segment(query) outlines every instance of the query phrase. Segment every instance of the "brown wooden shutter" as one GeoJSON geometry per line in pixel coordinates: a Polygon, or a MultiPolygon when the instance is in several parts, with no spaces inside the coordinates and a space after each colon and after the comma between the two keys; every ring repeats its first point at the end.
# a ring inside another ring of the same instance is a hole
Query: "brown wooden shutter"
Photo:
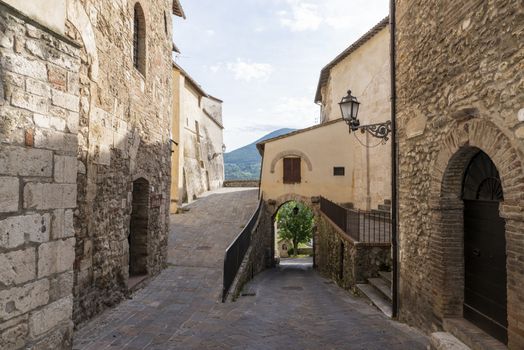
{"type": "Polygon", "coordinates": [[[297,183],[301,183],[301,158],[284,158],[283,161],[284,167],[284,171],[283,182],[287,184],[297,183]]]}
{"type": "Polygon", "coordinates": [[[284,168],[283,169],[283,181],[285,184],[290,183],[292,183],[292,159],[290,158],[284,158],[283,161],[284,168]]]}
{"type": "Polygon", "coordinates": [[[294,183],[300,183],[301,181],[301,158],[292,158],[293,162],[293,177],[294,183]]]}

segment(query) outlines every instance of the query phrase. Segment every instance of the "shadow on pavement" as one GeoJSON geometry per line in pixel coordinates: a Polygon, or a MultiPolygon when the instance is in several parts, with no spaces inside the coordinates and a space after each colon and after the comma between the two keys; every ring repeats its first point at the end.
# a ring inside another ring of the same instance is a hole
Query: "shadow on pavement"
{"type": "Polygon", "coordinates": [[[280,270],[291,269],[309,270],[313,268],[313,261],[312,257],[307,257],[309,258],[282,258],[280,259],[279,268],[280,270]]]}

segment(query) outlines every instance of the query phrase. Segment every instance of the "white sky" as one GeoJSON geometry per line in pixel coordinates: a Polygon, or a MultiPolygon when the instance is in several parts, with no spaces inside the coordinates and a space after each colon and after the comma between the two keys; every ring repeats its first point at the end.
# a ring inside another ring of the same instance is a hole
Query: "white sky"
{"type": "Polygon", "coordinates": [[[181,0],[187,17],[186,21],[176,17],[174,21],[174,41],[183,54],[176,56],[176,61],[210,94],[223,100],[224,134],[227,152],[243,146],[274,130],[285,127],[302,128],[318,123],[319,108],[313,101],[321,69],[337,55],[387,15],[389,7],[389,0],[181,0]]]}

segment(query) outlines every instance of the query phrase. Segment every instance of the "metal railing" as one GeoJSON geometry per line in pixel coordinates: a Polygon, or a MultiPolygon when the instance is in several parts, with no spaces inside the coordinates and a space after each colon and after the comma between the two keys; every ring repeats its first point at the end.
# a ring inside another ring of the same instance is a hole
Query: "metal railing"
{"type": "Polygon", "coordinates": [[[234,241],[230,244],[226,250],[224,261],[223,280],[223,286],[222,301],[225,301],[230,288],[234,281],[240,267],[251,242],[251,235],[259,216],[262,204],[262,200],[261,199],[256,210],[244,228],[237,236],[234,241]]]}
{"type": "Polygon", "coordinates": [[[391,217],[389,212],[373,211],[367,211],[345,208],[322,197],[320,198],[320,208],[322,212],[342,230],[357,242],[372,243],[391,243],[391,217]]]}

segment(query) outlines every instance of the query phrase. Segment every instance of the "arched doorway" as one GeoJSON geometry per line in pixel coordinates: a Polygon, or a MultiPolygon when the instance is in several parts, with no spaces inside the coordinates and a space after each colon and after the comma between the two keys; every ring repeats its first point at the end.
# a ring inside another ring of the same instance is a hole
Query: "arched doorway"
{"type": "Polygon", "coordinates": [[[131,287],[147,276],[147,260],[149,216],[149,182],[143,178],[139,178],[133,182],[132,199],[132,208],[130,224],[130,233],[128,237],[129,249],[129,277],[130,275],[129,286],[131,287]]]}
{"type": "Polygon", "coordinates": [[[464,175],[462,197],[464,201],[464,291],[463,314],[466,319],[507,345],[507,289],[505,221],[499,214],[499,206],[503,198],[503,190],[498,170],[487,154],[482,151],[478,151],[469,162],[464,175]]]}

